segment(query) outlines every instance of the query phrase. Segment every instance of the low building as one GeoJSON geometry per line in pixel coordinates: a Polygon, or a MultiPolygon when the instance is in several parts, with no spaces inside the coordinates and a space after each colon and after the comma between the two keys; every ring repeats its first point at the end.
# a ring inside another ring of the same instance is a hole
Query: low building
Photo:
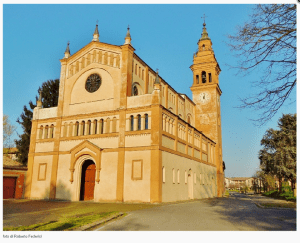
{"type": "Polygon", "coordinates": [[[233,188],[237,189],[241,189],[244,186],[248,186],[246,187],[251,188],[253,187],[255,178],[251,177],[234,177],[232,178],[225,178],[225,188],[229,188],[233,189],[233,188]]]}
{"type": "Polygon", "coordinates": [[[5,155],[6,156],[13,160],[17,160],[17,158],[16,154],[18,150],[16,150],[18,149],[14,147],[12,148],[3,148],[3,152],[5,155]]]}
{"type": "Polygon", "coordinates": [[[13,160],[7,156],[3,156],[3,199],[8,199],[12,198],[19,199],[24,197],[24,186],[25,178],[27,170],[27,167],[18,162],[13,160]]]}

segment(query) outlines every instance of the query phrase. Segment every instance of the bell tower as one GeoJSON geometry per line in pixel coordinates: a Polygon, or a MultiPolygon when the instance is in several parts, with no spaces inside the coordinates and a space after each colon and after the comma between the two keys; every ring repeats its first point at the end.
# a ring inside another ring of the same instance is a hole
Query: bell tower
{"type": "Polygon", "coordinates": [[[207,136],[216,142],[215,155],[215,161],[217,169],[217,196],[222,196],[224,189],[224,173],[223,169],[222,146],[221,124],[221,120],[220,97],[222,92],[219,86],[219,75],[221,70],[214,54],[212,47],[212,42],[208,35],[205,22],[203,24],[203,29],[201,37],[198,42],[198,49],[193,58],[193,65],[190,67],[193,73],[193,84],[190,89],[191,89],[193,97],[193,101],[196,105],[195,114],[195,126],[198,130],[203,132],[207,136]]]}

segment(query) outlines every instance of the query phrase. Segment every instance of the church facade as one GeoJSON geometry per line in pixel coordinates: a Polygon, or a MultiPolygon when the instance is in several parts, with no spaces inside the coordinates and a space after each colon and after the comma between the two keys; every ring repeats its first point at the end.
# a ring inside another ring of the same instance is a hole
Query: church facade
{"type": "Polygon", "coordinates": [[[71,56],[68,44],[61,66],[58,106],[51,108],[42,108],[40,96],[33,114],[31,138],[28,160],[28,170],[26,179],[25,198],[38,199],[56,199],[76,201],[83,200],[92,200],[96,202],[142,202],[157,203],[222,196],[224,189],[224,178],[222,152],[220,90],[218,77],[221,70],[217,62],[204,23],[202,35],[198,43],[198,51],[194,55],[192,69],[194,79],[190,81],[193,100],[185,95],[177,92],[137,55],[132,45],[129,27],[126,35],[124,45],[118,46],[100,42],[97,24],[91,42],[71,56]]]}

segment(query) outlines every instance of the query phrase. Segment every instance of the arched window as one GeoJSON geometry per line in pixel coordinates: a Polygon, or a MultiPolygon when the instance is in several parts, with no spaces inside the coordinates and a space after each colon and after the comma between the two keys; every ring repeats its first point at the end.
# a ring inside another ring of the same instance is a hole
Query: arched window
{"type": "Polygon", "coordinates": [[[187,177],[187,171],[185,169],[185,184],[187,184],[187,179],[188,175],[187,177]]]}
{"type": "Polygon", "coordinates": [[[173,179],[173,184],[175,184],[175,169],[173,167],[172,171],[173,179]]]}
{"type": "Polygon", "coordinates": [[[145,114],[145,130],[149,129],[148,128],[148,114],[145,114]]]}
{"type": "Polygon", "coordinates": [[[137,63],[135,66],[135,73],[137,76],[137,63]]]}
{"type": "Polygon", "coordinates": [[[110,133],[110,118],[107,118],[106,123],[106,128],[105,131],[106,129],[106,133],[110,133]]]}
{"type": "Polygon", "coordinates": [[[178,168],[177,173],[177,182],[179,185],[180,181],[180,170],[178,168]]]}
{"type": "Polygon", "coordinates": [[[48,130],[49,126],[47,124],[45,127],[44,138],[47,139],[48,137],[48,130]]]}
{"type": "Polygon", "coordinates": [[[39,139],[42,139],[43,137],[43,126],[40,126],[39,137],[39,139]]]}
{"type": "Polygon", "coordinates": [[[133,131],[134,129],[134,118],[132,114],[130,117],[130,131],[133,131]]]}
{"type": "Polygon", "coordinates": [[[97,134],[97,120],[96,119],[93,121],[94,125],[93,134],[97,134]]]}
{"type": "Polygon", "coordinates": [[[187,123],[190,124],[191,124],[191,119],[189,115],[187,118],[187,123]]]}
{"type": "Polygon", "coordinates": [[[202,49],[204,52],[205,48],[205,45],[203,44],[202,49]]]}
{"type": "Polygon", "coordinates": [[[141,130],[141,115],[139,114],[138,116],[137,114],[138,126],[137,130],[141,130]]]}
{"type": "Polygon", "coordinates": [[[78,136],[79,134],[79,122],[76,122],[75,125],[75,131],[74,136],[78,136]]]}
{"type": "Polygon", "coordinates": [[[202,78],[202,83],[206,83],[206,72],[204,71],[202,71],[202,76],[201,74],[202,78]]]}
{"type": "Polygon", "coordinates": [[[87,134],[85,135],[91,135],[91,122],[92,121],[88,120],[87,125],[88,126],[87,129],[87,134]]]}
{"type": "Polygon", "coordinates": [[[162,182],[165,183],[165,167],[163,167],[162,170],[162,182]]]}
{"type": "Polygon", "coordinates": [[[74,123],[70,122],[69,127],[69,132],[68,137],[72,137],[73,136],[72,131],[73,133],[73,124],[74,123]]]}
{"type": "Polygon", "coordinates": [[[85,121],[82,121],[81,126],[80,136],[81,135],[85,135],[85,121]]]}
{"type": "Polygon", "coordinates": [[[102,118],[100,121],[100,134],[104,134],[103,133],[104,122],[102,118]]]}
{"type": "Polygon", "coordinates": [[[133,88],[133,96],[137,96],[138,94],[138,89],[136,85],[134,85],[133,88]]]}
{"type": "Polygon", "coordinates": [[[199,84],[199,75],[196,75],[196,83],[199,84]]]}
{"type": "Polygon", "coordinates": [[[211,84],[212,80],[212,76],[210,72],[209,74],[209,81],[211,84]]]}
{"type": "Polygon", "coordinates": [[[50,137],[48,138],[53,138],[54,136],[54,126],[53,123],[50,127],[50,137]]]}
{"type": "Polygon", "coordinates": [[[112,132],[116,132],[116,130],[117,120],[115,116],[112,120],[112,132]]]}

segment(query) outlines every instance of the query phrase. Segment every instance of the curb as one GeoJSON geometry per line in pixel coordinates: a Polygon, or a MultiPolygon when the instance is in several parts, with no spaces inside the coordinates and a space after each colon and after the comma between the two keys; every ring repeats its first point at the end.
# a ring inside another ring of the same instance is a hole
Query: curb
{"type": "Polygon", "coordinates": [[[122,213],[115,214],[107,218],[103,219],[99,221],[94,222],[90,224],[85,225],[74,229],[71,230],[73,231],[86,231],[99,225],[102,224],[106,223],[112,220],[122,216],[125,214],[121,212],[122,213]]]}
{"type": "Polygon", "coordinates": [[[260,208],[267,209],[278,209],[282,210],[280,209],[291,210],[296,210],[296,208],[291,208],[277,207],[268,207],[264,206],[257,202],[254,202],[255,205],[260,208]]]}

